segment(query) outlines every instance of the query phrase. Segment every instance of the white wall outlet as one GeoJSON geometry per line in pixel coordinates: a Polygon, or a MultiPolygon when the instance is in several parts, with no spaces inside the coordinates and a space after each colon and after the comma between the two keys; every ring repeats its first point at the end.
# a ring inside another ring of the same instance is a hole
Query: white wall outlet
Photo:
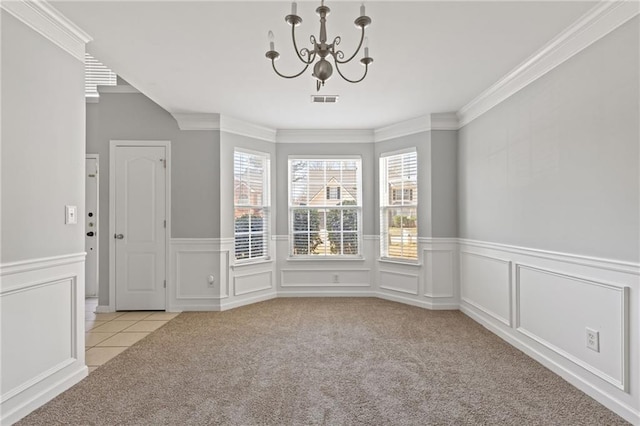
{"type": "Polygon", "coordinates": [[[339,283],[339,275],[337,274],[333,274],[333,283],[339,283]]]}
{"type": "Polygon", "coordinates": [[[595,330],[588,328],[586,328],[586,347],[596,352],[600,352],[599,337],[599,332],[595,330]]]}
{"type": "Polygon", "coordinates": [[[208,278],[208,286],[210,287],[214,287],[215,283],[215,279],[213,275],[209,275],[208,278]]]}
{"type": "Polygon", "coordinates": [[[68,205],[66,206],[65,207],[65,224],[77,224],[77,206],[68,205]]]}

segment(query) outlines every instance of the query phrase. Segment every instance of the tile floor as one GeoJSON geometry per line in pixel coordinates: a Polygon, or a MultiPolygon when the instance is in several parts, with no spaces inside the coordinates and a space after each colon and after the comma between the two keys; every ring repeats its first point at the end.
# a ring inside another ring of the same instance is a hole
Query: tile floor
{"type": "Polygon", "coordinates": [[[135,312],[94,313],[98,303],[98,298],[87,298],[85,302],[85,358],[90,373],[146,336],[164,325],[179,314],[177,313],[145,311],[135,312]]]}

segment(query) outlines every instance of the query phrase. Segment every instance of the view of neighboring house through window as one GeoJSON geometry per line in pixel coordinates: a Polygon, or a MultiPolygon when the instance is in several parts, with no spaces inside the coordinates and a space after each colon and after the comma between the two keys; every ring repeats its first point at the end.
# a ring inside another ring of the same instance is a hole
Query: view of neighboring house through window
{"type": "Polygon", "coordinates": [[[381,257],[386,258],[394,258],[406,260],[417,260],[417,242],[418,238],[417,223],[417,153],[413,151],[384,155],[380,159],[380,187],[381,229],[381,257]]]}
{"type": "Polygon", "coordinates": [[[360,254],[361,227],[361,158],[289,158],[289,197],[291,252],[291,256],[356,256],[360,254]]]}
{"type": "Polygon", "coordinates": [[[239,150],[234,150],[234,209],[235,231],[235,260],[247,260],[264,258],[268,257],[269,235],[269,159],[268,154],[239,150]]]}

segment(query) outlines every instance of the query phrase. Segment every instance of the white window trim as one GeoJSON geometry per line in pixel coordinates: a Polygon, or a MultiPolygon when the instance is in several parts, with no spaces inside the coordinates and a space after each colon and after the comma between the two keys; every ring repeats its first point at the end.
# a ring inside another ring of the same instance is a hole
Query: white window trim
{"type": "Polygon", "coordinates": [[[238,267],[272,262],[271,253],[272,218],[271,203],[271,154],[267,152],[256,151],[244,148],[236,147],[234,150],[234,170],[233,191],[235,200],[235,153],[238,152],[245,154],[261,157],[265,159],[263,175],[263,204],[259,206],[253,205],[236,205],[234,200],[233,208],[234,210],[234,253],[233,251],[234,266],[238,267]],[[236,245],[235,241],[236,237],[235,226],[235,212],[236,208],[258,209],[262,209],[267,212],[266,230],[264,234],[265,241],[264,246],[265,255],[246,259],[236,259],[236,245]]]}
{"type": "MultiPolygon", "coordinates": [[[[384,210],[392,208],[415,207],[417,215],[419,215],[420,207],[419,208],[420,198],[418,196],[418,201],[409,205],[401,205],[395,206],[383,204],[383,200],[388,200],[389,198],[386,172],[386,168],[382,170],[382,161],[390,157],[412,153],[416,153],[416,173],[418,168],[417,150],[415,146],[407,148],[383,153],[379,154],[379,204],[380,236],[381,240],[379,245],[380,251],[378,261],[387,263],[417,266],[422,265],[419,245],[416,254],[416,259],[412,259],[397,257],[386,256],[382,254],[383,246],[382,240],[384,233],[382,228],[383,226],[382,214],[384,210]]],[[[419,189],[419,182],[417,182],[416,191],[419,189]]]]}
{"type": "Polygon", "coordinates": [[[363,199],[362,188],[362,167],[363,163],[361,155],[289,155],[287,162],[287,181],[288,189],[287,193],[288,213],[288,250],[287,261],[358,261],[365,260],[363,252],[363,239],[362,219],[363,215],[362,210],[363,199]],[[359,164],[358,171],[356,175],[357,192],[356,196],[357,206],[324,206],[312,207],[319,209],[325,208],[338,209],[352,209],[356,208],[358,223],[357,237],[359,254],[355,255],[293,255],[293,248],[294,244],[292,226],[292,220],[293,210],[303,208],[306,206],[292,206],[291,181],[291,161],[300,161],[302,160],[333,160],[337,161],[352,160],[358,160],[359,164]]]}

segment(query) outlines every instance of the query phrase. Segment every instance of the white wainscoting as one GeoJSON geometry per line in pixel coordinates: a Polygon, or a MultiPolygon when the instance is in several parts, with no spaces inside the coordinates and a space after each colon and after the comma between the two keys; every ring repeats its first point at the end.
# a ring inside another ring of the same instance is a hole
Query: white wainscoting
{"type": "Polygon", "coordinates": [[[637,329],[640,322],[640,264],[491,243],[460,239],[461,304],[459,309],[575,386],[634,424],[640,424],[640,336],[637,329]],[[599,352],[587,348],[586,327],[598,331],[600,342],[599,352]]]}
{"type": "Polygon", "coordinates": [[[168,300],[168,312],[220,310],[220,299],[229,296],[229,249],[222,246],[221,239],[204,238],[200,239],[182,238],[172,238],[170,244],[170,279],[167,286],[168,300]],[[214,284],[209,284],[209,276],[213,276],[214,284]]]}
{"type": "Polygon", "coordinates": [[[380,269],[379,274],[380,285],[378,286],[382,290],[387,290],[391,291],[415,296],[419,296],[420,286],[420,277],[419,272],[411,273],[380,269]]]}
{"type": "Polygon", "coordinates": [[[80,253],[41,259],[36,259],[0,265],[0,319],[2,340],[1,352],[0,405],[0,424],[11,424],[86,377],[88,371],[85,365],[84,350],[84,269],[85,253],[80,253]]]}
{"type": "Polygon", "coordinates": [[[269,290],[273,289],[273,278],[272,280],[273,273],[270,269],[265,271],[261,271],[234,276],[234,296],[241,296],[251,293],[258,292],[265,290],[269,290]]]}
{"type": "Polygon", "coordinates": [[[629,287],[620,286],[583,278],[546,269],[542,269],[516,264],[516,299],[517,313],[516,324],[517,330],[623,390],[627,390],[628,322],[628,301],[629,287]],[[585,344],[587,327],[599,333],[599,352],[589,349],[585,344]],[[571,307],[571,313],[567,316],[567,307],[571,307]]]}
{"type": "Polygon", "coordinates": [[[329,266],[326,268],[280,269],[281,281],[281,287],[286,288],[298,287],[302,288],[315,287],[371,287],[371,270],[364,268],[346,268],[339,264],[329,266]]]}
{"type": "Polygon", "coordinates": [[[172,238],[170,247],[171,265],[171,278],[168,283],[169,311],[221,311],[268,299],[275,297],[274,276],[274,262],[266,262],[238,265],[233,264],[234,238],[217,239],[211,238],[196,239],[188,238],[172,238]],[[209,281],[209,276],[213,276],[213,285],[209,281]]]}
{"type": "Polygon", "coordinates": [[[459,303],[459,292],[458,240],[451,238],[420,238],[420,248],[422,252],[424,266],[423,267],[424,290],[423,295],[426,299],[431,309],[458,309],[459,303]]]}
{"type": "Polygon", "coordinates": [[[479,310],[510,327],[511,325],[511,262],[507,260],[493,256],[466,251],[461,251],[461,300],[473,306],[479,310]]]}
{"type": "Polygon", "coordinates": [[[346,260],[338,259],[324,259],[302,260],[289,258],[289,241],[288,236],[281,235],[272,237],[276,243],[277,265],[278,271],[277,294],[283,297],[317,297],[370,297],[375,295],[374,258],[376,239],[371,236],[363,236],[361,250],[362,258],[346,260]]]}
{"type": "Polygon", "coordinates": [[[458,242],[456,238],[432,238],[420,237],[418,241],[419,260],[415,263],[406,263],[381,259],[378,263],[378,276],[379,282],[378,297],[385,299],[430,309],[441,309],[445,310],[458,309],[459,305],[458,242]]]}

